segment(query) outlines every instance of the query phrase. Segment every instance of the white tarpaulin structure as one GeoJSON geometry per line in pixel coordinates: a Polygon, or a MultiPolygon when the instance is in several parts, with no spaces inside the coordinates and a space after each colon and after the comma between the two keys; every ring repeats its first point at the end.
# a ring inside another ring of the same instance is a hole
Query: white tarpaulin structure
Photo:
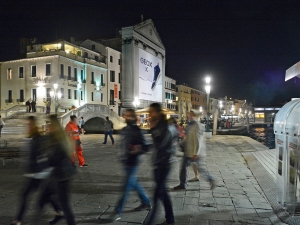
{"type": "Polygon", "coordinates": [[[293,65],[293,66],[286,70],[285,81],[287,81],[295,77],[299,77],[300,79],[300,62],[297,63],[293,65]]]}

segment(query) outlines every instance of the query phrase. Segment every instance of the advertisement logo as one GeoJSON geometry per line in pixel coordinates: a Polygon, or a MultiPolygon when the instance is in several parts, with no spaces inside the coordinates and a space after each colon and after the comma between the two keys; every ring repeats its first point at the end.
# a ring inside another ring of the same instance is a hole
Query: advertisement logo
{"type": "Polygon", "coordinates": [[[161,102],[162,102],[162,89],[163,91],[162,84],[162,70],[161,68],[162,64],[162,60],[151,54],[141,49],[139,49],[139,56],[138,60],[139,64],[139,99],[161,102]]]}
{"type": "Polygon", "coordinates": [[[298,149],[297,148],[297,144],[290,142],[289,143],[289,148],[293,149],[294,150],[298,149]]]}

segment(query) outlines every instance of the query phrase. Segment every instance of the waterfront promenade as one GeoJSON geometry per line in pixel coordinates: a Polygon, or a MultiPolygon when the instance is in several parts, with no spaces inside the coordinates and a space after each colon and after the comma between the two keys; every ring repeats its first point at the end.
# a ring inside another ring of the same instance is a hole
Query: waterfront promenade
{"type": "MultiPolygon", "coordinates": [[[[186,191],[170,191],[174,208],[175,217],[177,225],[214,225],[229,224],[233,225],[260,224],[274,224],[278,225],[285,224],[277,217],[276,212],[284,219],[288,219],[291,224],[295,224],[273,201],[276,196],[271,169],[267,170],[263,160],[258,160],[254,153],[269,151],[268,148],[248,137],[223,135],[225,136],[215,136],[207,141],[207,165],[209,173],[214,176],[217,182],[217,186],[214,190],[210,190],[209,184],[201,179],[199,183],[190,183],[186,191]]],[[[84,154],[88,168],[78,168],[79,172],[72,189],[72,204],[76,218],[76,223],[82,225],[95,224],[130,225],[142,224],[149,211],[134,212],[133,208],[139,205],[138,197],[134,192],[130,197],[121,220],[117,222],[109,223],[108,216],[119,197],[124,174],[121,165],[118,161],[118,152],[120,136],[116,135],[116,144],[113,146],[109,144],[102,145],[104,135],[94,134],[81,136],[84,154]]],[[[18,195],[23,179],[21,174],[20,159],[13,163],[8,160],[5,166],[0,165],[0,225],[8,225],[14,217],[18,200],[18,195]]],[[[142,162],[139,172],[139,179],[151,198],[153,194],[153,182],[150,152],[142,157],[142,162]]],[[[181,157],[177,157],[177,161],[173,165],[168,184],[170,188],[179,184],[179,173],[181,157]]],[[[23,224],[34,224],[34,200],[33,198],[23,224]]],[[[47,207],[41,220],[36,223],[40,225],[47,224],[47,221],[53,217],[52,209],[47,207]]],[[[9,144],[17,146],[23,143],[11,141],[16,139],[7,135],[5,138],[9,140],[9,144]]],[[[158,217],[158,221],[163,221],[163,212],[158,217]]],[[[190,172],[190,179],[194,174],[190,172]]],[[[58,224],[65,224],[64,221],[58,224]]]]}

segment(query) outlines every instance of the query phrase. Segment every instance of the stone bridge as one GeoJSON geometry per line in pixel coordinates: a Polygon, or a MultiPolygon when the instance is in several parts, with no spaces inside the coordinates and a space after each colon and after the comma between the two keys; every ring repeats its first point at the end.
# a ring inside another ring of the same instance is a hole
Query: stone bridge
{"type": "Polygon", "coordinates": [[[118,130],[122,129],[125,125],[124,119],[123,118],[118,116],[115,112],[109,109],[106,105],[94,104],[86,104],[75,110],[72,110],[60,116],[59,118],[63,126],[64,126],[69,122],[71,114],[72,115],[76,115],[78,119],[81,117],[83,117],[85,121],[85,129],[87,132],[96,133],[100,133],[104,132],[104,124],[106,119],[104,118],[108,117],[113,122],[114,126],[114,130],[118,130]]]}

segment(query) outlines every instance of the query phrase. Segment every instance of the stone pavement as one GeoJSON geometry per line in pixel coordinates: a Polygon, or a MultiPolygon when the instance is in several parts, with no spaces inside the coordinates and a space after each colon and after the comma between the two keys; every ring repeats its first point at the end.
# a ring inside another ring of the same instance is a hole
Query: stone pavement
{"type": "MultiPolygon", "coordinates": [[[[173,203],[176,222],[177,225],[209,225],[230,224],[234,225],[259,224],[283,224],[275,214],[264,192],[254,176],[243,156],[245,154],[262,150],[267,150],[261,144],[247,137],[239,136],[215,136],[207,142],[207,165],[209,173],[214,176],[217,182],[217,186],[214,190],[210,190],[209,184],[201,179],[200,182],[190,183],[186,191],[170,191],[173,203]]],[[[84,154],[88,168],[78,168],[79,172],[72,189],[72,204],[77,224],[83,225],[88,224],[135,225],[142,224],[149,211],[134,212],[133,208],[139,205],[138,197],[134,192],[129,199],[122,218],[119,222],[110,223],[107,218],[120,195],[122,182],[124,176],[121,165],[118,160],[119,136],[116,135],[116,145],[102,145],[103,135],[82,135],[84,154]]],[[[13,163],[8,161],[4,167],[0,164],[0,225],[7,225],[14,217],[18,200],[18,194],[22,186],[23,179],[21,171],[21,159],[13,163]]],[[[151,153],[144,155],[138,176],[147,193],[152,197],[154,184],[153,180],[151,162],[151,153]]],[[[169,187],[173,187],[179,184],[179,173],[181,158],[178,157],[169,176],[169,187]]],[[[23,224],[33,224],[35,216],[34,205],[35,199],[31,197],[30,206],[23,224]]],[[[41,220],[36,223],[40,225],[46,224],[49,219],[53,217],[52,209],[47,207],[41,220]]],[[[163,210],[160,210],[157,220],[163,222],[163,210]]],[[[12,141],[14,137],[10,136],[6,138],[12,141]]],[[[193,177],[192,171],[189,178],[193,177]]],[[[58,224],[65,224],[64,221],[58,224]]]]}

